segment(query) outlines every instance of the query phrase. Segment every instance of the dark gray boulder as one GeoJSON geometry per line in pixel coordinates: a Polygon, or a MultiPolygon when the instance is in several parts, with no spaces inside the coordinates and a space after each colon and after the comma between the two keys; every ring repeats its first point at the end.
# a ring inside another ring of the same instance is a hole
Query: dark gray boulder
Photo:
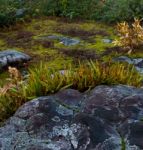
{"type": "Polygon", "coordinates": [[[2,69],[4,67],[8,66],[12,64],[17,66],[18,64],[29,61],[31,58],[30,56],[21,52],[14,50],[3,50],[5,51],[0,51],[0,69],[2,69]]]}
{"type": "Polygon", "coordinates": [[[87,93],[81,93],[76,90],[70,89],[63,90],[53,95],[38,98],[26,103],[18,109],[14,115],[6,121],[4,126],[0,128],[0,149],[5,150],[9,150],[13,149],[20,150],[121,150],[124,146],[123,139],[127,150],[139,150],[143,149],[143,124],[142,120],[143,116],[143,89],[127,86],[120,85],[116,86],[104,86],[102,85],[95,88],[87,93]]]}

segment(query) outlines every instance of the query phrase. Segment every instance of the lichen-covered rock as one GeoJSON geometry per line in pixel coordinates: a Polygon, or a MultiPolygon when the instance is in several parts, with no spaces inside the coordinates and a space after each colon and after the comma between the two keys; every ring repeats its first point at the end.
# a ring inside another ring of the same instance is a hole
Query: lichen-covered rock
{"type": "Polygon", "coordinates": [[[72,89],[68,89],[61,91],[56,94],[50,96],[40,97],[31,101],[26,103],[18,109],[16,113],[12,117],[7,120],[4,126],[0,128],[0,149],[5,150],[9,150],[13,149],[20,150],[122,150],[125,146],[127,150],[139,150],[143,149],[143,121],[142,123],[143,115],[143,89],[120,85],[116,86],[104,86],[102,85],[95,88],[87,93],[81,93],[77,91],[72,89]]]}
{"type": "Polygon", "coordinates": [[[3,50],[5,51],[0,51],[0,69],[2,69],[4,67],[11,65],[11,64],[16,65],[20,64],[21,63],[29,61],[31,59],[29,55],[28,57],[28,55],[18,51],[14,50],[3,50]]]}

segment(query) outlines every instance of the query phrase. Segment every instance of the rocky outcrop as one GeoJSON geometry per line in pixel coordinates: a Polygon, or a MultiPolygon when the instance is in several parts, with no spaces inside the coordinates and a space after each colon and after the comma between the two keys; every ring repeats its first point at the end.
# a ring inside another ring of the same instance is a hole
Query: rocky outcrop
{"type": "Polygon", "coordinates": [[[13,149],[20,150],[120,150],[125,148],[125,146],[127,150],[139,150],[143,149],[143,103],[143,89],[137,89],[137,88],[120,85],[116,86],[104,86],[100,85],[102,86],[98,86],[91,91],[87,93],[81,93],[75,90],[71,89],[64,90],[57,93],[58,94],[38,98],[26,103],[20,108],[17,111],[5,124],[4,126],[0,128],[0,149],[5,150],[9,150],[13,149]]]}
{"type": "Polygon", "coordinates": [[[17,66],[18,64],[29,61],[31,59],[29,55],[28,57],[28,55],[18,51],[14,50],[7,50],[3,51],[0,51],[0,69],[2,69],[4,67],[8,66],[12,64],[17,66]]]}

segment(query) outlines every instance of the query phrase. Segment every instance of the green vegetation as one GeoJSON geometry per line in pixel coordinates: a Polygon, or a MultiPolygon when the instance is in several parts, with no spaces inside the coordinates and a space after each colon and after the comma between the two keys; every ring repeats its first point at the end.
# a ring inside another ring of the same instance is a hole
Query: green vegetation
{"type": "Polygon", "coordinates": [[[102,21],[110,23],[115,22],[126,20],[130,21],[131,19],[132,21],[134,17],[142,18],[143,16],[143,0],[136,0],[138,1],[132,0],[103,0],[105,1],[97,0],[83,0],[81,1],[73,0],[31,0],[27,1],[9,0],[0,0],[0,26],[3,26],[10,25],[22,19],[26,19],[31,17],[42,15],[47,16],[61,16],[66,17],[72,19],[76,18],[89,19],[102,21]],[[25,11],[20,15],[16,15],[16,13],[18,9],[23,9],[25,11]]]}
{"type": "Polygon", "coordinates": [[[88,19],[101,20],[107,22],[115,22],[125,20],[131,20],[135,17],[143,17],[142,10],[143,12],[143,1],[141,0],[136,1],[132,0],[102,0],[84,0],[80,1],[74,0],[47,0],[43,2],[42,8],[43,12],[41,12],[45,15],[49,15],[62,16],[67,17],[71,19],[79,17],[79,18],[88,19]]]}
{"type": "Polygon", "coordinates": [[[78,59],[89,59],[93,58],[95,59],[101,54],[107,50],[107,48],[113,47],[115,45],[112,43],[104,43],[102,39],[109,39],[113,40],[116,36],[114,28],[104,24],[98,23],[94,21],[74,22],[66,22],[60,18],[55,17],[53,18],[47,18],[43,17],[45,18],[32,19],[30,23],[18,24],[14,26],[1,30],[0,39],[0,50],[10,49],[14,49],[22,51],[32,56],[32,63],[37,63],[41,60],[47,61],[48,63],[55,67],[58,67],[62,69],[62,64],[67,64],[70,62],[78,61],[78,59]],[[50,35],[59,35],[66,36],[72,38],[79,39],[81,44],[70,46],[66,46],[58,42],[60,41],[47,39],[43,40],[40,39],[41,36],[47,36],[50,35]]]}
{"type": "Polygon", "coordinates": [[[121,141],[121,145],[122,149],[120,150],[126,150],[126,143],[124,138],[122,136],[121,141]]]}
{"type": "Polygon", "coordinates": [[[82,92],[93,88],[98,85],[104,84],[109,85],[121,84],[125,84],[138,87],[141,86],[142,76],[134,70],[134,68],[128,65],[128,66],[119,63],[113,64],[112,63],[102,64],[98,62],[93,63],[92,61],[83,64],[79,63],[77,67],[72,65],[66,66],[64,70],[62,72],[58,69],[52,68],[48,68],[48,67],[47,63],[41,63],[39,66],[29,70],[29,76],[27,80],[25,81],[19,81],[17,75],[16,71],[15,70],[16,78],[15,77],[9,82],[7,86],[3,87],[7,89],[7,92],[1,93],[0,102],[0,119],[1,121],[7,118],[13,114],[23,103],[36,97],[54,93],[62,89],[69,88],[78,89],[76,90],[82,91],[82,92]],[[15,80],[17,77],[17,81],[15,80]]]}

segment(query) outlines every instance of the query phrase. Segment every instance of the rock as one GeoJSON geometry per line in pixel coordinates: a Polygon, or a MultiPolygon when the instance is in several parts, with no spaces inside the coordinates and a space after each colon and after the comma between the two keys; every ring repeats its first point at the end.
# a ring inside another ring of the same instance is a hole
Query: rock
{"type": "Polygon", "coordinates": [[[76,39],[66,37],[62,37],[64,38],[61,38],[60,43],[64,44],[66,46],[71,46],[79,44],[80,41],[76,39]]]}
{"type": "Polygon", "coordinates": [[[78,109],[80,109],[81,104],[81,100],[82,101],[84,100],[84,96],[79,92],[77,90],[69,89],[67,90],[61,91],[56,94],[56,97],[57,101],[65,105],[66,106],[67,106],[75,110],[78,109]]]}
{"type": "Polygon", "coordinates": [[[108,43],[106,44],[112,43],[112,40],[110,39],[102,39],[103,43],[108,43]]]}
{"type": "MultiPolygon", "coordinates": [[[[85,150],[87,149],[92,150],[94,147],[95,149],[99,146],[97,145],[102,145],[105,141],[111,138],[120,138],[120,136],[119,134],[114,127],[109,124],[108,124],[102,119],[97,116],[93,116],[88,114],[83,113],[79,113],[79,114],[75,116],[76,123],[78,122],[86,127],[86,131],[83,132],[80,136],[79,145],[78,149],[81,150],[85,150]],[[86,147],[83,146],[85,145],[86,147]]],[[[119,146],[118,144],[119,148],[121,148],[120,145],[119,146]]]]}
{"type": "Polygon", "coordinates": [[[81,93],[76,90],[70,89],[63,90],[53,95],[42,97],[37,98],[31,101],[26,103],[18,109],[14,115],[6,121],[4,126],[0,128],[0,149],[6,150],[10,150],[9,148],[20,150],[36,150],[34,149],[43,150],[74,150],[72,149],[81,150],[121,150],[123,147],[122,138],[124,139],[126,150],[139,150],[143,149],[143,124],[142,120],[143,116],[143,89],[127,86],[120,85],[116,86],[108,86],[102,85],[96,87],[88,93],[81,93]]]}
{"type": "Polygon", "coordinates": [[[109,107],[111,108],[116,107],[116,109],[119,105],[119,102],[124,98],[130,96],[131,92],[133,94],[137,93],[137,90],[133,87],[120,85],[111,87],[109,86],[105,86],[101,85],[96,87],[92,90],[90,92],[88,95],[88,99],[83,103],[83,112],[84,110],[87,114],[88,113],[92,114],[94,111],[95,107],[99,108],[100,107],[108,108],[110,111],[109,107]]]}
{"type": "Polygon", "coordinates": [[[126,56],[119,56],[121,57],[114,58],[113,61],[122,62],[126,62],[126,63],[134,65],[136,69],[139,73],[143,73],[143,58],[139,58],[133,59],[126,56]]]}
{"type": "Polygon", "coordinates": [[[131,64],[133,64],[133,60],[130,58],[126,56],[119,56],[121,57],[114,58],[113,61],[121,62],[125,62],[131,64]]]}
{"type": "Polygon", "coordinates": [[[80,43],[80,40],[74,38],[66,37],[58,35],[51,35],[47,36],[41,36],[37,39],[46,40],[57,40],[61,43],[66,46],[71,46],[76,45],[80,43]]]}
{"type": "Polygon", "coordinates": [[[96,148],[96,150],[106,150],[104,149],[109,150],[121,150],[121,146],[122,148],[121,143],[121,139],[119,138],[111,138],[105,141],[101,144],[99,144],[96,148]]]}
{"type": "Polygon", "coordinates": [[[130,131],[129,136],[129,140],[131,145],[138,145],[138,146],[143,148],[143,121],[136,121],[138,122],[134,122],[129,125],[130,131]]]}
{"type": "Polygon", "coordinates": [[[12,50],[7,50],[3,51],[0,51],[0,69],[2,69],[4,67],[8,66],[12,64],[15,65],[25,62],[29,61],[31,59],[29,55],[28,57],[28,55],[18,51],[12,50]]]}
{"type": "Polygon", "coordinates": [[[27,10],[26,8],[19,8],[21,9],[17,9],[16,12],[16,17],[24,17],[25,14],[27,10]]]}
{"type": "Polygon", "coordinates": [[[139,67],[143,67],[143,58],[135,58],[137,59],[133,59],[133,64],[134,64],[139,67]]]}

